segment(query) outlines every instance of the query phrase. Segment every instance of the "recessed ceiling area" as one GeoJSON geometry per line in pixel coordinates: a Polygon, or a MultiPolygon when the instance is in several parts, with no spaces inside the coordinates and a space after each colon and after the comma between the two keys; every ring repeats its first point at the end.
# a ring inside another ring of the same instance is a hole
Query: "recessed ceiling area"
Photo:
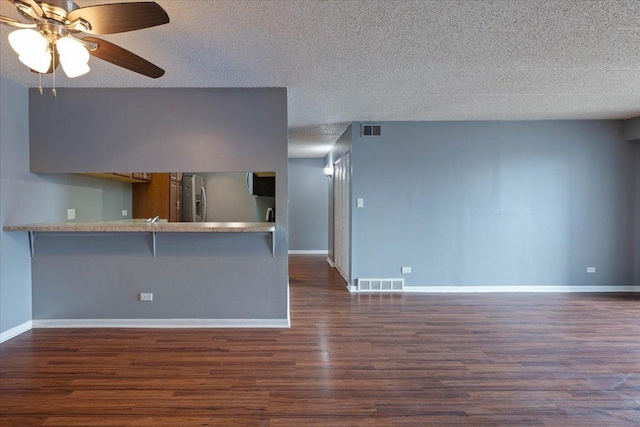
{"type": "MultiPolygon", "coordinates": [[[[640,115],[640,0],[587,1],[485,0],[465,1],[225,1],[157,0],[170,16],[170,24],[126,33],[106,35],[102,38],[130,50],[166,70],[165,76],[154,80],[91,57],[89,74],[73,79],[56,72],[57,96],[64,96],[64,87],[288,87],[289,157],[323,157],[351,121],[518,120],[555,119],[624,119],[640,115]]],[[[0,73],[29,87],[38,87],[38,75],[28,71],[12,50],[6,38],[13,28],[0,26],[0,73]]],[[[0,0],[0,14],[25,22],[10,1],[0,0]]],[[[124,2],[76,0],[79,6],[124,2]]],[[[51,86],[51,75],[43,75],[43,86],[51,86]]]]}

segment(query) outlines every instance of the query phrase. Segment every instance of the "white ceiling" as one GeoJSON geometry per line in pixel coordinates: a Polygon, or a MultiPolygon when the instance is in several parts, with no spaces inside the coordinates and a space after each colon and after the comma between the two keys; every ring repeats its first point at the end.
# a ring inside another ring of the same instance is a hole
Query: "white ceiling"
{"type": "MultiPolygon", "coordinates": [[[[329,1],[325,0],[253,1],[156,0],[170,14],[170,24],[134,32],[99,36],[142,56],[166,70],[164,77],[154,80],[92,58],[90,74],[72,80],[58,72],[58,87],[288,87],[289,157],[322,157],[351,121],[481,120],[550,119],[618,119],[640,116],[640,0],[549,1],[519,0],[430,1],[329,1]]],[[[38,86],[38,77],[23,66],[8,45],[7,36],[11,28],[2,25],[0,45],[1,58],[0,73],[30,87],[38,86]]],[[[23,20],[9,1],[0,0],[0,14],[23,20]]],[[[127,1],[76,1],[81,6],[127,1]]],[[[43,85],[50,86],[50,76],[45,76],[43,85]]]]}

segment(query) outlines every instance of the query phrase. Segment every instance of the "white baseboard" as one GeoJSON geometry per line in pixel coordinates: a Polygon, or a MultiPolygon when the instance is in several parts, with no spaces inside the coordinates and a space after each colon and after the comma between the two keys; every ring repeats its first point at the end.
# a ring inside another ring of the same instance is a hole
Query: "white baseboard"
{"type": "Polygon", "coordinates": [[[335,266],[334,262],[328,257],[327,256],[327,261],[330,266],[330,267],[334,268],[335,266]]]}
{"type": "Polygon", "coordinates": [[[27,321],[4,332],[0,333],[0,343],[7,341],[19,335],[32,329],[33,327],[33,321],[27,321]]]}
{"type": "Polygon", "coordinates": [[[291,255],[324,255],[328,254],[328,250],[290,250],[287,252],[291,255]]]}
{"type": "Polygon", "coordinates": [[[640,292],[640,287],[636,286],[548,286],[526,285],[519,285],[515,286],[404,286],[404,293],[501,293],[499,292],[508,293],[589,293],[640,292]]]}
{"type": "Polygon", "coordinates": [[[37,319],[33,321],[33,328],[290,328],[290,323],[289,319],[37,319]]]}

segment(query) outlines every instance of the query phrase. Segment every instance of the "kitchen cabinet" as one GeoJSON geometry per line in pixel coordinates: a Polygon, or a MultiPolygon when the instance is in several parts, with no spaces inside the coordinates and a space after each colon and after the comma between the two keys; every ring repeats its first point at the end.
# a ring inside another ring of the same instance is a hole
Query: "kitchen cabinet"
{"type": "Polygon", "coordinates": [[[250,194],[254,196],[262,196],[275,197],[275,172],[251,172],[247,174],[247,188],[250,194]]]}
{"type": "Polygon", "coordinates": [[[151,173],[149,183],[136,185],[132,187],[132,218],[150,218],[158,216],[162,219],[167,219],[171,222],[179,222],[181,219],[181,199],[182,192],[181,173],[151,173]]]}
{"type": "Polygon", "coordinates": [[[88,176],[118,181],[122,182],[137,183],[148,183],[150,174],[148,173],[81,173],[80,175],[88,176]]]}

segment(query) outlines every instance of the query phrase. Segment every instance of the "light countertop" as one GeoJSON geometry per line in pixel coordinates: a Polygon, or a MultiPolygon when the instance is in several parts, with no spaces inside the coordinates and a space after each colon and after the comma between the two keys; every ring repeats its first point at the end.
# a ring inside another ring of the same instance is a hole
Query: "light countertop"
{"type": "Polygon", "coordinates": [[[119,221],[90,222],[48,223],[41,223],[7,226],[3,226],[3,231],[54,232],[173,232],[190,232],[212,232],[216,233],[233,232],[262,232],[271,233],[275,231],[275,223],[271,222],[206,222],[202,223],[184,222],[167,222],[162,220],[156,223],[148,223],[143,220],[123,220],[119,221]]]}

